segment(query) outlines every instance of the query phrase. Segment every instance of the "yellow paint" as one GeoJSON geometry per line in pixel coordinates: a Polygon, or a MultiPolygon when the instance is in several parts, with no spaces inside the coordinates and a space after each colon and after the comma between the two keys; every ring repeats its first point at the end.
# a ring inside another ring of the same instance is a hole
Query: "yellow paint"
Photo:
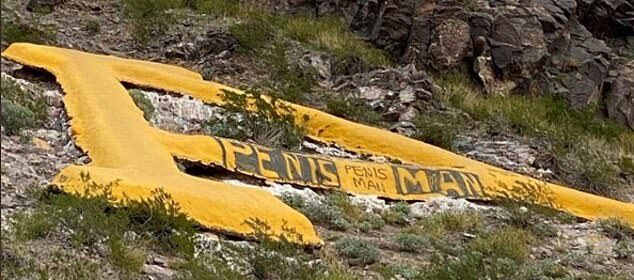
{"type": "Polygon", "coordinates": [[[73,166],[63,170],[55,181],[69,191],[80,190],[81,186],[77,183],[80,171],[88,171],[93,179],[105,183],[116,179],[120,180],[115,194],[122,196],[124,192],[132,198],[146,197],[153,188],[161,187],[170,192],[185,212],[205,226],[238,234],[250,234],[252,230],[242,222],[253,217],[269,222],[276,234],[281,232],[284,220],[304,236],[304,243],[315,244],[320,242],[308,220],[267,193],[259,190],[229,186],[218,182],[196,178],[179,172],[172,160],[172,156],[219,166],[272,180],[322,188],[339,188],[350,193],[371,194],[398,199],[421,199],[437,195],[461,196],[478,199],[494,199],[501,196],[540,203],[588,219],[619,218],[634,226],[634,205],[586,193],[554,184],[547,183],[472,160],[424,143],[391,132],[341,119],[314,109],[284,102],[282,106],[290,106],[298,121],[304,124],[310,138],[327,143],[335,143],[351,151],[384,156],[403,161],[405,165],[382,164],[306,155],[309,175],[302,177],[292,171],[302,167],[299,154],[282,153],[279,157],[282,162],[278,163],[289,175],[280,177],[280,171],[271,169],[272,152],[266,148],[213,137],[174,134],[150,127],[121,84],[123,82],[189,95],[208,103],[222,105],[222,90],[241,91],[216,83],[202,80],[200,75],[178,67],[108,56],[95,55],[71,50],[21,43],[11,45],[2,55],[7,58],[52,72],[64,89],[66,107],[72,122],[73,133],[79,146],[87,151],[93,162],[88,166],[73,166]],[[241,169],[236,158],[240,156],[253,156],[257,160],[241,169]]]}
{"type": "MultiPolygon", "coordinates": [[[[71,123],[72,132],[78,145],[87,152],[92,161],[89,166],[71,166],[63,169],[53,181],[66,191],[84,193],[85,184],[81,179],[81,173],[88,173],[93,181],[99,184],[107,184],[114,181],[118,182],[113,188],[113,195],[121,200],[126,194],[130,199],[148,198],[153,190],[160,187],[170,194],[186,214],[208,228],[248,236],[254,230],[244,222],[256,217],[271,226],[271,234],[282,235],[285,224],[296,229],[302,235],[304,243],[316,245],[321,242],[309,220],[265,191],[251,188],[238,187],[190,176],[179,171],[170,152],[170,148],[165,143],[183,136],[158,132],[143,119],[143,114],[134,104],[127,91],[120,82],[135,69],[140,71],[138,77],[159,75],[159,73],[170,73],[186,80],[200,80],[200,76],[176,67],[138,61],[134,62],[112,57],[100,56],[69,50],[26,44],[13,44],[1,55],[20,63],[47,70],[55,75],[65,94],[64,101],[71,123]]],[[[195,151],[205,146],[184,146],[180,143],[174,143],[174,148],[195,151]]]]}

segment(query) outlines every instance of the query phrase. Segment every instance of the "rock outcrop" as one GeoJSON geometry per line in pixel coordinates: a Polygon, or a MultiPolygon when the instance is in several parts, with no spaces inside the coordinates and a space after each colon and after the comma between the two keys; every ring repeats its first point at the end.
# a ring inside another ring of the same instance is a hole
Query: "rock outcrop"
{"type": "MultiPolygon", "coordinates": [[[[367,40],[385,50],[402,63],[413,63],[419,69],[431,69],[442,71],[465,65],[470,69],[488,92],[529,91],[551,94],[563,97],[576,109],[589,105],[600,105],[607,116],[634,129],[634,108],[632,104],[632,60],[634,52],[634,2],[625,0],[449,0],[425,1],[403,0],[392,1],[370,0],[351,4],[346,10],[351,16],[351,27],[367,40]]],[[[341,1],[317,1],[321,2],[335,2],[339,6],[341,1]]]]}

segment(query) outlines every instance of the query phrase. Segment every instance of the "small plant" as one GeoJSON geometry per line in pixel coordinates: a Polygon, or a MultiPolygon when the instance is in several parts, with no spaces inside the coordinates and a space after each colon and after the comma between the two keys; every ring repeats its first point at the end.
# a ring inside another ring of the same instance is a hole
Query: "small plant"
{"type": "Polygon", "coordinates": [[[634,260],[634,240],[629,239],[626,239],[618,241],[614,248],[614,253],[618,259],[634,260]]]}
{"type": "Polygon", "coordinates": [[[555,237],[557,234],[557,230],[550,224],[540,220],[539,217],[549,218],[553,218],[559,221],[563,221],[568,218],[562,213],[556,210],[536,204],[528,203],[520,203],[508,200],[508,201],[503,200],[501,205],[509,212],[509,224],[518,228],[528,230],[537,236],[544,237],[555,237]]]}
{"type": "Polygon", "coordinates": [[[463,126],[462,124],[464,121],[452,116],[436,115],[429,115],[425,116],[422,116],[416,119],[415,124],[417,132],[413,137],[433,145],[452,151],[454,150],[454,143],[459,131],[463,126]]]}
{"type": "Polygon", "coordinates": [[[25,42],[36,43],[40,44],[54,42],[55,40],[55,36],[53,32],[47,29],[41,29],[34,27],[21,23],[16,23],[12,21],[5,21],[3,17],[2,24],[1,40],[3,45],[8,45],[15,42],[25,42]]]}
{"type": "Polygon", "coordinates": [[[101,28],[99,22],[95,20],[89,20],[86,24],[84,28],[89,35],[93,36],[99,33],[101,28]]]}
{"type": "Polygon", "coordinates": [[[35,212],[31,214],[19,213],[14,217],[16,221],[15,228],[15,234],[17,238],[21,241],[45,238],[54,231],[56,225],[54,221],[48,218],[47,213],[43,212],[35,212]]]}
{"type": "Polygon", "coordinates": [[[372,213],[368,213],[363,215],[361,221],[359,225],[359,229],[364,232],[368,232],[372,230],[378,230],[382,229],[385,225],[386,223],[382,217],[380,215],[372,213]]]}
{"type": "Polygon", "coordinates": [[[390,207],[390,208],[382,212],[382,216],[384,220],[385,220],[387,224],[396,225],[402,226],[410,223],[410,217],[411,211],[408,204],[404,202],[398,202],[390,207]]]}
{"type": "Polygon", "coordinates": [[[1,109],[0,113],[2,126],[4,127],[7,134],[12,135],[16,134],[21,130],[27,128],[34,128],[43,124],[47,118],[47,105],[42,97],[33,95],[20,89],[13,81],[6,78],[2,78],[1,93],[1,109]]]}
{"type": "Polygon", "coordinates": [[[381,115],[368,106],[362,99],[356,98],[350,98],[346,99],[340,96],[335,96],[327,99],[326,104],[326,111],[334,115],[354,121],[362,122],[370,124],[378,124],[382,119],[381,115]]]}
{"type": "Polygon", "coordinates": [[[405,264],[391,264],[380,268],[379,272],[383,277],[385,279],[419,279],[422,277],[422,273],[417,267],[405,264]]]}
{"type": "Polygon", "coordinates": [[[274,98],[269,99],[265,99],[260,91],[252,89],[245,92],[245,94],[240,94],[228,91],[224,92],[223,99],[225,103],[224,108],[228,114],[222,119],[212,119],[207,122],[206,126],[210,134],[240,140],[245,140],[250,139],[259,144],[275,148],[298,149],[302,142],[305,134],[304,129],[296,123],[295,118],[291,113],[292,109],[274,98]]]}
{"type": "Polygon", "coordinates": [[[312,201],[309,202],[299,201],[303,199],[296,195],[285,194],[282,198],[282,200],[307,216],[311,221],[324,226],[332,230],[345,231],[353,227],[353,223],[349,219],[340,207],[332,204],[328,199],[320,202],[312,201]]]}
{"type": "Polygon", "coordinates": [[[353,56],[358,57],[370,65],[377,66],[386,65],[390,64],[390,59],[383,51],[376,48],[358,38],[348,29],[346,24],[339,18],[333,17],[326,17],[317,19],[308,17],[297,16],[284,20],[280,27],[290,38],[310,45],[320,50],[328,51],[340,57],[353,56]]]}
{"type": "Polygon", "coordinates": [[[372,245],[365,241],[358,239],[346,238],[339,241],[335,244],[336,249],[338,250],[340,254],[349,259],[349,263],[358,263],[363,265],[372,264],[380,260],[380,252],[378,248],[372,245]]]}
{"type": "Polygon", "coordinates": [[[569,279],[570,274],[565,267],[551,260],[545,260],[539,262],[535,264],[528,265],[522,268],[519,273],[518,277],[515,279],[569,279]]]}
{"type": "Polygon", "coordinates": [[[468,232],[475,233],[480,232],[483,225],[483,219],[478,213],[472,210],[465,210],[463,211],[449,211],[437,213],[423,219],[419,222],[426,233],[436,238],[441,238],[450,233],[461,233],[468,232]]]}
{"type": "Polygon", "coordinates": [[[270,16],[266,15],[262,15],[249,18],[244,21],[230,27],[231,34],[238,40],[239,44],[238,50],[245,53],[260,49],[267,45],[274,39],[275,33],[275,29],[270,20],[270,16]]]}
{"type": "Polygon", "coordinates": [[[634,239],[634,230],[623,221],[615,218],[609,218],[611,219],[600,220],[598,225],[606,236],[619,240],[634,239]]]}
{"type": "Polygon", "coordinates": [[[166,10],[177,8],[182,6],[181,1],[163,0],[122,0],[122,1],[126,15],[130,18],[133,24],[133,32],[137,41],[144,44],[146,43],[155,36],[162,35],[174,21],[174,17],[170,14],[166,10]]]}
{"type": "Polygon", "coordinates": [[[306,215],[311,221],[322,225],[332,230],[345,231],[350,229],[356,227],[365,232],[381,229],[386,224],[381,216],[373,213],[366,213],[362,207],[353,203],[345,193],[335,192],[327,194],[326,198],[320,201],[305,201],[298,195],[286,193],[281,197],[285,203],[306,215]]]}
{"type": "Polygon", "coordinates": [[[149,121],[151,120],[154,114],[155,110],[155,108],[152,103],[142,92],[138,90],[133,89],[129,91],[129,92],[132,98],[136,105],[143,113],[146,120],[149,121]]]}
{"type": "Polygon", "coordinates": [[[528,234],[523,230],[512,227],[505,227],[492,233],[480,236],[473,241],[470,245],[470,249],[481,253],[485,256],[495,259],[506,258],[518,263],[523,263],[528,255],[527,241],[528,243],[528,234]]]}
{"type": "Polygon", "coordinates": [[[425,247],[429,247],[431,244],[429,240],[424,237],[420,235],[408,233],[399,233],[393,240],[393,242],[399,250],[409,252],[418,252],[422,251],[425,247]]]}
{"type": "Polygon", "coordinates": [[[193,9],[206,13],[209,13],[218,16],[238,16],[242,15],[248,11],[244,10],[249,8],[240,5],[239,1],[235,0],[190,0],[186,1],[186,5],[193,9]]]}

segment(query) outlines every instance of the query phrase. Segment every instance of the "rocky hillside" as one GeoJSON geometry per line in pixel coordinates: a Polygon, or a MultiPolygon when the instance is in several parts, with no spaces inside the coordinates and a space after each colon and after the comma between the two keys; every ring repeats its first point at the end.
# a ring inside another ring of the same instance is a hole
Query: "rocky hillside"
{"type": "MultiPolygon", "coordinates": [[[[261,93],[313,107],[347,119],[387,129],[508,170],[631,203],[634,199],[634,5],[626,0],[550,0],[359,1],[101,0],[2,0],[2,50],[14,42],[34,42],[99,53],[179,65],[200,73],[207,79],[242,88],[257,96],[261,93]]],[[[150,199],[112,208],[108,192],[92,197],[71,196],[47,187],[52,177],[69,164],[89,164],[91,159],[75,145],[64,106],[63,92],[51,74],[2,59],[2,236],[1,275],[7,279],[634,279],[634,231],[618,220],[587,221],[527,202],[487,203],[448,198],[408,203],[273,183],[185,161],[177,162],[184,173],[268,191],[308,217],[325,243],[321,248],[306,248],[264,236],[248,239],[206,230],[180,213],[168,194],[159,191],[150,199]]],[[[388,159],[355,153],[305,139],[301,125],[262,107],[259,114],[243,110],[238,96],[227,96],[228,106],[218,107],[175,94],[125,85],[151,126],[175,132],[221,136],[294,151],[382,162],[388,159]]],[[[255,231],[266,232],[266,224],[253,223],[255,231]]]]}

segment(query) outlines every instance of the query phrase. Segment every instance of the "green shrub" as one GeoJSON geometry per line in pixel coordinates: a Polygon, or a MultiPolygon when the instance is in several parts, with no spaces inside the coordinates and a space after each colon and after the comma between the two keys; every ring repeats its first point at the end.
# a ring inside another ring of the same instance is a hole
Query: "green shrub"
{"type": "Polygon", "coordinates": [[[385,224],[381,216],[371,213],[366,213],[359,205],[353,204],[345,193],[337,192],[331,192],[322,201],[305,201],[298,195],[286,193],[282,195],[282,199],[285,203],[306,215],[312,222],[322,225],[332,230],[345,231],[357,227],[363,231],[377,230],[382,228],[385,224]]]}
{"type": "Polygon", "coordinates": [[[405,264],[390,264],[381,268],[380,268],[379,272],[384,279],[421,279],[422,275],[421,270],[414,266],[409,265],[405,264]]]}
{"type": "Polygon", "coordinates": [[[89,35],[93,36],[99,33],[101,27],[99,22],[95,20],[88,20],[84,28],[89,35]]]}
{"type": "Polygon", "coordinates": [[[326,111],[332,114],[349,120],[371,124],[378,124],[382,120],[382,116],[368,106],[366,102],[358,98],[350,98],[346,99],[340,96],[334,96],[326,99],[326,111]]]}
{"type": "Polygon", "coordinates": [[[430,116],[423,116],[416,119],[415,124],[417,131],[413,137],[438,147],[451,151],[455,150],[453,146],[458,133],[462,127],[460,124],[461,120],[454,120],[450,117],[437,115],[432,115],[430,116]]]}
{"type": "Polygon", "coordinates": [[[600,220],[598,224],[600,228],[606,236],[619,240],[634,239],[634,229],[633,229],[623,221],[615,218],[611,218],[609,219],[600,220]]]}
{"type": "Polygon", "coordinates": [[[27,128],[35,128],[43,124],[47,118],[47,106],[43,98],[38,96],[34,96],[22,90],[12,81],[2,77],[1,94],[1,110],[0,112],[2,125],[8,135],[12,135],[16,134],[21,130],[27,128]]]}
{"type": "Polygon", "coordinates": [[[624,239],[618,241],[613,250],[615,255],[616,255],[616,258],[621,259],[630,260],[634,260],[634,240],[628,239],[624,239]]]}
{"type": "Polygon", "coordinates": [[[539,219],[540,217],[547,218],[553,218],[559,221],[564,221],[568,218],[559,211],[541,205],[528,203],[520,203],[512,201],[504,201],[501,205],[509,212],[509,224],[512,226],[530,231],[537,236],[542,237],[554,237],[557,235],[557,231],[551,224],[543,222],[539,219]]]}
{"type": "Polygon", "coordinates": [[[529,236],[525,231],[512,227],[504,227],[504,228],[497,230],[492,233],[479,236],[469,245],[470,249],[481,253],[485,256],[495,259],[499,259],[506,258],[518,263],[523,263],[526,259],[528,255],[528,251],[527,244],[529,236]]]}
{"type": "Polygon", "coordinates": [[[247,223],[252,227],[259,244],[252,246],[241,246],[223,242],[221,252],[212,254],[203,254],[185,264],[185,273],[181,273],[179,279],[247,279],[252,277],[258,279],[354,279],[354,276],[344,271],[338,263],[323,259],[319,262],[315,262],[314,257],[306,253],[303,247],[288,241],[288,237],[300,238],[297,232],[289,228],[283,228],[284,231],[280,239],[272,239],[270,233],[270,227],[262,221],[252,220],[247,223]],[[249,275],[243,275],[241,271],[249,271],[249,275]]]}
{"type": "Polygon", "coordinates": [[[309,93],[316,84],[315,79],[315,73],[302,69],[295,63],[289,63],[286,53],[288,46],[280,43],[274,43],[269,49],[259,51],[259,56],[266,66],[269,74],[270,80],[264,83],[266,87],[271,88],[271,95],[287,101],[303,103],[307,98],[306,94],[309,93]]]}
{"type": "Polygon", "coordinates": [[[36,120],[33,112],[21,105],[15,104],[11,101],[4,101],[3,99],[1,106],[2,124],[5,130],[8,135],[13,135],[18,134],[19,131],[25,128],[32,128],[36,126],[36,120]]]}
{"type": "Polygon", "coordinates": [[[476,211],[470,210],[465,210],[463,211],[449,211],[436,213],[428,217],[421,219],[419,223],[422,227],[422,230],[426,233],[437,239],[445,237],[449,233],[462,233],[466,232],[477,233],[483,230],[483,219],[476,211]]]}
{"type": "Polygon", "coordinates": [[[155,110],[155,108],[151,102],[142,92],[138,90],[133,89],[129,91],[129,92],[132,98],[136,105],[143,113],[146,120],[149,121],[151,120],[154,114],[155,110]]]}
{"type": "Polygon", "coordinates": [[[390,65],[390,59],[384,52],[363,41],[357,37],[348,29],[346,24],[340,18],[332,17],[325,17],[317,19],[300,16],[285,19],[281,27],[290,38],[310,45],[318,49],[332,53],[340,57],[353,56],[358,57],[369,64],[375,66],[390,65]]]}
{"type": "Polygon", "coordinates": [[[41,211],[37,211],[31,214],[19,213],[14,217],[15,221],[15,236],[21,241],[45,238],[55,230],[56,225],[54,221],[48,217],[48,213],[41,211]]]}
{"type": "Polygon", "coordinates": [[[166,12],[170,9],[178,8],[183,6],[183,2],[179,0],[121,0],[123,4],[125,13],[131,20],[133,25],[133,32],[136,40],[141,43],[146,43],[151,39],[164,33],[175,20],[173,16],[166,12]]]}
{"type": "Polygon", "coordinates": [[[239,51],[244,52],[248,52],[257,50],[269,45],[271,41],[275,39],[275,27],[270,23],[271,17],[266,15],[252,17],[230,27],[230,33],[239,41],[239,51]]]}
{"type": "Polygon", "coordinates": [[[430,246],[431,244],[430,240],[420,235],[408,233],[399,233],[394,237],[393,242],[399,250],[403,251],[412,252],[420,252],[425,248],[430,246]]]}
{"type": "Polygon", "coordinates": [[[368,213],[363,215],[359,224],[359,229],[364,232],[368,232],[372,230],[378,230],[382,229],[385,225],[386,223],[382,217],[380,215],[372,213],[368,213]]]}
{"type": "Polygon", "coordinates": [[[245,94],[241,94],[225,91],[223,97],[225,103],[224,107],[227,113],[222,119],[211,118],[205,125],[209,133],[213,135],[241,140],[251,139],[257,143],[266,146],[275,148],[298,149],[302,143],[305,133],[304,129],[295,122],[295,118],[291,113],[291,108],[283,104],[276,99],[266,100],[258,90],[247,90],[245,94]]]}
{"type": "Polygon", "coordinates": [[[319,202],[315,201],[306,202],[302,200],[302,198],[297,195],[286,194],[281,198],[284,202],[306,215],[312,222],[322,225],[333,230],[344,231],[353,227],[353,221],[348,217],[340,206],[334,204],[327,199],[319,202]]]}
{"type": "Polygon", "coordinates": [[[349,262],[354,263],[359,263],[365,265],[374,263],[380,260],[380,252],[378,248],[372,245],[365,241],[358,239],[346,238],[339,241],[335,244],[335,248],[338,250],[341,255],[349,259],[349,262]]]}
{"type": "Polygon", "coordinates": [[[410,223],[410,219],[411,211],[408,204],[405,202],[398,202],[390,207],[390,208],[382,212],[382,217],[387,224],[396,225],[402,226],[410,223]]]}
{"type": "Polygon", "coordinates": [[[516,279],[569,279],[570,274],[565,267],[550,260],[545,260],[537,263],[525,266],[521,269],[519,274],[516,279]]]}
{"type": "Polygon", "coordinates": [[[520,267],[511,260],[505,258],[488,260],[482,253],[469,251],[462,255],[456,260],[451,261],[445,260],[441,262],[437,262],[425,269],[421,269],[422,275],[419,279],[430,280],[442,279],[445,280],[474,280],[487,279],[498,280],[511,279],[520,267]]]}
{"type": "Polygon", "coordinates": [[[16,23],[12,21],[5,21],[3,17],[2,23],[1,40],[3,45],[8,45],[15,42],[25,42],[41,44],[50,43],[55,41],[55,34],[51,31],[47,29],[41,29],[28,25],[21,23],[16,23]]]}
{"type": "Polygon", "coordinates": [[[306,208],[309,218],[317,223],[322,224],[332,230],[345,231],[353,227],[352,223],[345,218],[343,212],[338,209],[331,206],[322,207],[314,204],[306,208]]]}

